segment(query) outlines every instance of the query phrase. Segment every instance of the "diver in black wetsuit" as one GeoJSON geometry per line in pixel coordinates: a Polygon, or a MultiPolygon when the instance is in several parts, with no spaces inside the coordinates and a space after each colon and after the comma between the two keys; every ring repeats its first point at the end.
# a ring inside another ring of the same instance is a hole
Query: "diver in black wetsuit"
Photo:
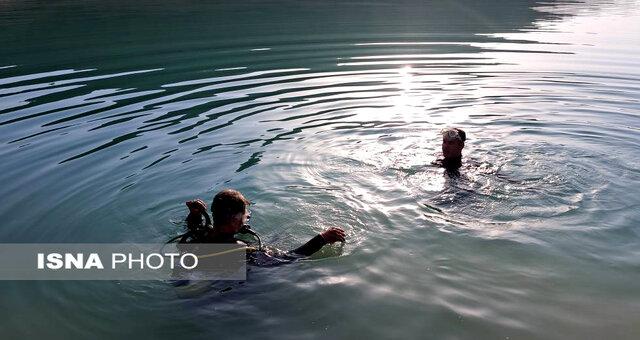
{"type": "MultiPolygon", "coordinates": [[[[246,223],[250,216],[248,208],[250,202],[238,191],[230,189],[225,189],[216,194],[211,205],[213,224],[209,218],[204,201],[198,199],[186,202],[189,212],[186,220],[189,231],[180,237],[179,243],[246,243],[236,238],[238,233],[249,233],[257,236],[246,223]]],[[[269,252],[269,256],[275,256],[285,260],[289,260],[305,256],[309,256],[321,249],[324,245],[333,243],[338,241],[345,242],[345,232],[340,228],[332,227],[319,234],[303,245],[291,251],[283,252],[271,249],[263,250],[261,244],[257,251],[269,252]]]]}
{"type": "Polygon", "coordinates": [[[443,167],[451,174],[459,174],[458,170],[462,165],[462,149],[464,148],[464,144],[466,140],[466,134],[462,129],[456,128],[448,128],[441,131],[443,137],[442,144],[442,152],[443,158],[440,158],[433,162],[433,164],[443,167]]]}

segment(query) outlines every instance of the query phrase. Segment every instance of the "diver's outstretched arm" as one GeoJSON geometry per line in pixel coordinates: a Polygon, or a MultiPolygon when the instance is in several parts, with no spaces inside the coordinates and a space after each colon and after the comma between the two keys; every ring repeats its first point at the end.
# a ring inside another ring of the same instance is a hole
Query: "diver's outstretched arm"
{"type": "Polygon", "coordinates": [[[343,229],[335,227],[333,227],[326,230],[320,234],[316,236],[306,243],[298,248],[292,250],[293,253],[305,256],[309,256],[321,249],[324,245],[333,243],[338,241],[343,242],[345,241],[345,233],[343,229]]]}

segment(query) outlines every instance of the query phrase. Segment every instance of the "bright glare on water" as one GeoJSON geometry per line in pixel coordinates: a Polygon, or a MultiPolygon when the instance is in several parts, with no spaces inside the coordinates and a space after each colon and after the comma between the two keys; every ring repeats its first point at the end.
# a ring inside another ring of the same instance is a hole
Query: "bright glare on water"
{"type": "Polygon", "coordinates": [[[0,242],[59,243],[122,242],[160,243],[181,232],[186,210],[183,202],[199,196],[209,202],[216,192],[227,187],[239,189],[253,202],[252,224],[266,243],[288,250],[329,226],[343,226],[349,235],[346,244],[327,247],[313,259],[275,268],[250,268],[247,282],[203,282],[176,288],[164,282],[1,282],[0,322],[3,338],[185,338],[492,339],[640,339],[640,116],[640,3],[636,1],[296,1],[0,1],[0,219],[0,242]],[[462,127],[468,135],[460,177],[452,177],[431,164],[440,150],[439,130],[448,126],[462,127]]]}

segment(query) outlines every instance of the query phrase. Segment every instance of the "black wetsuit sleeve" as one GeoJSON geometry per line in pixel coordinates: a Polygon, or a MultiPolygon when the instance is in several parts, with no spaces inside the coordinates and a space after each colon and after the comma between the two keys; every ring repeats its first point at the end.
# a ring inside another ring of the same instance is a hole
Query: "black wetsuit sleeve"
{"type": "Polygon", "coordinates": [[[327,243],[323,237],[319,234],[313,238],[309,241],[303,245],[291,251],[293,253],[305,256],[309,256],[313,254],[322,248],[327,243]]]}

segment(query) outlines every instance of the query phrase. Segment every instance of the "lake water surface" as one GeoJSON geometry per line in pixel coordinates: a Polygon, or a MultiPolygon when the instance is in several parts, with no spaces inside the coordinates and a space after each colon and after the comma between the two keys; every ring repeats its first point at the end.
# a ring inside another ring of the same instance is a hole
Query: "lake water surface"
{"type": "Polygon", "coordinates": [[[232,186],[252,200],[252,224],[267,243],[285,249],[297,246],[328,226],[341,226],[348,232],[347,244],[330,246],[310,260],[273,268],[251,268],[246,283],[202,283],[176,288],[162,281],[82,282],[1,282],[0,325],[3,338],[146,338],[301,339],[306,338],[401,339],[640,339],[640,46],[640,2],[636,1],[176,1],[66,1],[0,1],[0,242],[59,243],[120,242],[160,243],[182,231],[186,200],[199,197],[209,202],[218,190],[232,186]],[[439,131],[448,125],[466,130],[465,164],[459,177],[451,177],[431,164],[440,149],[439,131]]]}

